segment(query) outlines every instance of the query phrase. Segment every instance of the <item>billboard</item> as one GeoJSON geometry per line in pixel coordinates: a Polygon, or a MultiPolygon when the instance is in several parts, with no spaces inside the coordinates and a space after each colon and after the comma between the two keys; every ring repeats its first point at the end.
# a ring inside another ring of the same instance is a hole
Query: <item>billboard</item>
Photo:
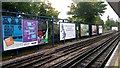
{"type": "Polygon", "coordinates": [[[81,33],[81,36],[89,36],[89,25],[87,24],[82,24],[80,25],[81,29],[80,28],[81,32],[80,30],[81,33]]]}
{"type": "Polygon", "coordinates": [[[97,29],[96,25],[92,25],[92,35],[96,35],[97,33],[97,29]]]}
{"type": "Polygon", "coordinates": [[[7,17],[3,16],[2,19],[2,28],[1,27],[0,29],[2,29],[2,32],[1,34],[3,35],[2,39],[3,37],[2,43],[3,41],[3,50],[5,51],[9,50],[16,49],[24,47],[31,46],[35,45],[48,43],[48,21],[39,21],[37,20],[23,19],[15,17],[7,17]]]}
{"type": "Polygon", "coordinates": [[[43,44],[48,43],[48,21],[39,21],[38,26],[38,44],[43,44]]]}
{"type": "Polygon", "coordinates": [[[103,29],[102,25],[100,25],[98,26],[99,32],[99,34],[103,33],[103,29]]]}
{"type": "Polygon", "coordinates": [[[118,27],[112,27],[112,30],[117,31],[118,31],[118,27]]]}
{"type": "Polygon", "coordinates": [[[21,48],[19,47],[23,46],[22,39],[22,28],[21,19],[20,18],[12,17],[2,17],[2,26],[3,40],[3,47],[4,51],[14,49],[21,48]]]}
{"type": "Polygon", "coordinates": [[[71,39],[76,37],[75,24],[73,23],[60,23],[60,40],[71,39]]]}
{"type": "Polygon", "coordinates": [[[38,43],[38,38],[37,40],[38,36],[38,21],[36,20],[34,20],[22,19],[22,30],[23,34],[22,32],[23,36],[23,44],[24,46],[28,46],[37,45],[38,43]]]}

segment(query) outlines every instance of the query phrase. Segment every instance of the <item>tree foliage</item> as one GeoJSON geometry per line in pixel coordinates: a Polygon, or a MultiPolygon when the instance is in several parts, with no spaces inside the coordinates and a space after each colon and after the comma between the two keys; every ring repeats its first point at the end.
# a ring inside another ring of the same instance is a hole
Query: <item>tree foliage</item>
{"type": "Polygon", "coordinates": [[[54,16],[57,20],[59,13],[57,10],[54,10],[56,9],[51,6],[51,3],[47,3],[47,4],[43,2],[2,2],[2,10],[5,11],[15,12],[19,12],[23,13],[36,15],[45,16],[54,16]]]}
{"type": "Polygon", "coordinates": [[[109,15],[108,18],[106,22],[105,23],[105,30],[111,30],[112,27],[117,27],[118,25],[118,21],[114,21],[113,19],[109,19],[109,15]]]}
{"type": "Polygon", "coordinates": [[[101,14],[105,12],[104,11],[106,8],[106,4],[103,3],[105,2],[80,2],[76,4],[72,3],[70,7],[70,11],[68,11],[68,15],[73,15],[73,17],[75,17],[79,19],[81,19],[81,21],[88,22],[94,23],[93,22],[96,16],[103,15],[101,14]]]}
{"type": "Polygon", "coordinates": [[[104,21],[99,17],[101,16],[96,16],[93,23],[98,24],[104,24],[104,21]]]}

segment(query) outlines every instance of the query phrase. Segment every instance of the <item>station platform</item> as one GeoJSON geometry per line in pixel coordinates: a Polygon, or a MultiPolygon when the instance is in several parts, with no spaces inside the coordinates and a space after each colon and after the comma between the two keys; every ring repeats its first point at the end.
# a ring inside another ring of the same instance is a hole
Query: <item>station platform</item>
{"type": "Polygon", "coordinates": [[[120,68],[120,41],[117,46],[111,56],[107,63],[106,62],[105,68],[120,68]]]}

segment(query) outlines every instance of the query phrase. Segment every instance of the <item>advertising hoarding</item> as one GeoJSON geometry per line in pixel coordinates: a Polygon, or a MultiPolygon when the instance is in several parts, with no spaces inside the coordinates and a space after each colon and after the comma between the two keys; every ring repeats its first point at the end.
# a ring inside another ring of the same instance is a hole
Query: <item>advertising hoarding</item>
{"type": "Polygon", "coordinates": [[[48,43],[48,21],[39,21],[39,24],[37,20],[23,19],[15,17],[4,17],[3,15],[2,20],[2,29],[3,41],[2,39],[3,45],[3,50],[5,51],[9,50],[16,49],[24,47],[31,46],[35,45],[48,43]]]}
{"type": "Polygon", "coordinates": [[[3,31],[2,29],[3,37],[3,49],[4,51],[14,49],[21,48],[22,45],[23,47],[22,38],[22,28],[21,19],[20,18],[12,17],[2,17],[2,27],[3,31]]]}
{"type": "Polygon", "coordinates": [[[100,25],[98,26],[99,32],[99,34],[103,33],[103,29],[102,25],[100,25]]]}
{"type": "Polygon", "coordinates": [[[80,25],[81,29],[81,36],[89,36],[89,25],[87,24],[82,24],[80,25]]]}
{"type": "Polygon", "coordinates": [[[38,26],[38,44],[44,44],[48,43],[48,21],[39,21],[38,26]]]}
{"type": "Polygon", "coordinates": [[[92,35],[96,35],[97,33],[97,26],[96,25],[92,25],[92,35]]]}
{"type": "Polygon", "coordinates": [[[112,27],[112,30],[117,31],[118,31],[118,27],[112,27]]]}
{"type": "Polygon", "coordinates": [[[23,44],[24,46],[28,46],[37,45],[38,43],[38,38],[37,40],[38,36],[38,21],[36,20],[34,20],[22,19],[22,25],[23,39],[23,44]]]}
{"type": "Polygon", "coordinates": [[[71,39],[76,37],[75,24],[73,23],[60,23],[60,40],[62,40],[71,39]]]}

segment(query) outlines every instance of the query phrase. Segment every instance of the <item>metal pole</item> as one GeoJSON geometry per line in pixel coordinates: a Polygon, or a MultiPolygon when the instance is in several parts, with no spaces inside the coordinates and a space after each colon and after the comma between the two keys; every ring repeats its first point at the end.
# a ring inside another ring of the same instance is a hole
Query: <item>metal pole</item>
{"type": "MultiPolygon", "coordinates": [[[[38,51],[40,49],[40,45],[38,43],[38,51]]],[[[39,22],[40,18],[40,17],[37,16],[37,19],[39,22]]],[[[37,23],[39,24],[40,22],[37,23]]]]}
{"type": "Polygon", "coordinates": [[[118,21],[118,31],[120,31],[120,2],[119,0],[118,7],[119,7],[118,10],[118,18],[119,16],[118,21]]]}
{"type": "Polygon", "coordinates": [[[54,19],[52,15],[52,45],[54,48],[54,19]]]}
{"type": "MultiPolygon", "coordinates": [[[[16,50],[16,55],[19,55],[19,49],[16,50]]],[[[18,17],[18,13],[16,13],[16,17],[18,17]]]]}
{"type": "MultiPolygon", "coordinates": [[[[0,39],[1,37],[0,42],[0,55],[1,55],[0,59],[2,59],[3,46],[3,33],[2,24],[3,26],[2,21],[2,12],[0,12],[0,28],[1,26],[0,33],[0,39]]],[[[0,1],[0,8],[2,11],[2,3],[0,1]]]]}
{"type": "Polygon", "coordinates": [[[58,33],[58,40],[60,44],[60,23],[59,21],[58,33]]]}
{"type": "Polygon", "coordinates": [[[19,55],[19,50],[17,48],[16,52],[16,55],[19,55]]]}
{"type": "Polygon", "coordinates": [[[63,18],[63,22],[64,24],[64,20],[63,18]]]}
{"type": "MultiPolygon", "coordinates": [[[[63,18],[62,22],[63,20],[63,24],[65,22],[63,18]]],[[[65,43],[65,36],[64,38],[64,45],[65,43]]]]}
{"type": "Polygon", "coordinates": [[[79,31],[78,33],[79,30],[78,29],[79,25],[78,27],[78,22],[76,20],[76,35],[77,41],[79,37],[78,38],[79,33],[78,35],[79,31]]]}

